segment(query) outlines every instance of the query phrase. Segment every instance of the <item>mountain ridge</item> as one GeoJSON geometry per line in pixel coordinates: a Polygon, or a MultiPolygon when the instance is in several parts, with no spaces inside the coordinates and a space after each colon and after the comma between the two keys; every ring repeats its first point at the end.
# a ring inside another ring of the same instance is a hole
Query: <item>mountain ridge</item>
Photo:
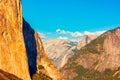
{"type": "Polygon", "coordinates": [[[91,43],[89,42],[95,38],[97,37],[94,35],[84,35],[81,41],[77,42],[71,41],[67,39],[62,39],[56,38],[44,41],[43,40],[43,45],[45,49],[45,51],[46,51],[48,56],[57,67],[59,69],[65,65],[69,57],[70,58],[73,54],[74,56],[74,52],[75,54],[78,50],[79,49],[89,43],[91,43]]]}
{"type": "Polygon", "coordinates": [[[38,33],[34,31],[28,23],[23,19],[24,23],[23,21],[23,32],[26,45],[26,48],[28,60],[29,68],[31,75],[32,77],[33,75],[33,79],[36,79],[36,77],[39,79],[41,77],[41,79],[44,78],[42,79],[46,79],[45,76],[49,76],[46,78],[50,77],[49,78],[56,80],[64,80],[64,77],[62,75],[57,69],[51,62],[49,58],[48,58],[44,49],[43,44],[40,38],[38,33]],[[41,76],[43,73],[44,76],[41,76]],[[40,76],[38,77],[36,76],[40,76]]]}
{"type": "Polygon", "coordinates": [[[119,69],[119,63],[120,65],[119,59],[120,55],[119,57],[120,52],[119,47],[120,43],[119,45],[120,37],[120,27],[116,28],[112,30],[110,30],[106,32],[97,38],[93,40],[87,45],[84,47],[83,47],[75,54],[69,59],[67,64],[62,68],[61,69],[61,70],[68,80],[70,79],[71,80],[76,80],[80,79],[82,80],[86,79],[91,80],[91,79],[93,80],[100,79],[105,80],[114,79],[118,80],[119,76],[118,76],[120,73],[118,67],[119,69]],[[93,77],[93,73],[94,74],[98,75],[95,77],[93,77]],[[109,71],[109,74],[105,72],[109,71]],[[114,75],[116,76],[113,76],[114,75]]]}

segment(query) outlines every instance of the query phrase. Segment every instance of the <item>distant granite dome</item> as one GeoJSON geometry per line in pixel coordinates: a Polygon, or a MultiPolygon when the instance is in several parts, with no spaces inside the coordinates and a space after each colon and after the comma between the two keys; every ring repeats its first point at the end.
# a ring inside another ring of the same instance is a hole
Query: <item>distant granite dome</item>
{"type": "Polygon", "coordinates": [[[96,35],[88,34],[90,35],[87,34],[83,36],[82,40],[79,41],[77,45],[77,49],[79,50],[80,49],[91,42],[93,39],[97,38],[97,36],[96,35]]]}
{"type": "Polygon", "coordinates": [[[56,39],[58,38],[54,39],[51,39],[43,42],[43,47],[44,45],[45,51],[46,51],[48,56],[53,62],[57,67],[58,69],[62,67],[66,64],[68,59],[81,48],[86,45],[91,41],[97,37],[94,35],[84,35],[83,39],[82,40],[78,42],[74,42],[67,39],[56,39]]]}
{"type": "Polygon", "coordinates": [[[43,46],[44,46],[48,56],[58,68],[61,68],[63,65],[64,67],[64,65],[67,61],[67,59],[71,57],[77,50],[77,46],[76,48],[77,43],[75,42],[69,41],[71,40],[63,39],[51,39],[43,42],[43,46]]]}

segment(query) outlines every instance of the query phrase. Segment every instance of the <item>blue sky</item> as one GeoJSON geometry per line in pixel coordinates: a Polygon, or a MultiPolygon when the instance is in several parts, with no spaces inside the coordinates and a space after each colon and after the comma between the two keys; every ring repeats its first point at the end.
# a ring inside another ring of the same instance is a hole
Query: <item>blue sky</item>
{"type": "Polygon", "coordinates": [[[37,31],[44,34],[45,37],[46,35],[46,39],[62,37],[63,38],[76,39],[80,39],[80,34],[84,34],[86,32],[95,33],[98,31],[103,31],[107,30],[112,29],[120,25],[120,0],[22,0],[23,12],[23,16],[33,28],[37,31]],[[79,36],[73,36],[75,35],[79,35],[79,36]]]}

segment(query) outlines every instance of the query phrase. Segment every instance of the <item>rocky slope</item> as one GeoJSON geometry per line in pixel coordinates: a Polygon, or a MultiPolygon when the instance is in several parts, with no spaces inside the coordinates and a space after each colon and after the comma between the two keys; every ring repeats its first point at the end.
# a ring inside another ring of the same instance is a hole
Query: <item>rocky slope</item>
{"type": "Polygon", "coordinates": [[[57,67],[58,69],[64,66],[66,63],[68,59],[69,58],[75,53],[82,47],[89,43],[90,41],[96,38],[94,35],[84,35],[83,39],[82,40],[78,42],[74,42],[67,39],[56,39],[58,38],[54,39],[51,39],[43,42],[43,43],[45,50],[46,51],[48,56],[53,62],[57,67]]]}
{"type": "Polygon", "coordinates": [[[77,44],[77,49],[79,50],[80,49],[89,43],[94,39],[98,37],[97,36],[90,34],[89,35],[87,34],[83,36],[82,40],[80,40],[77,44]]]}
{"type": "Polygon", "coordinates": [[[0,70],[0,80],[23,80],[14,75],[6,72],[2,70],[0,70]]]}
{"type": "Polygon", "coordinates": [[[35,36],[37,44],[37,49],[36,47],[37,51],[38,55],[37,53],[38,57],[37,55],[37,65],[39,73],[42,72],[46,72],[44,73],[48,74],[48,76],[49,76],[54,80],[65,80],[63,76],[59,71],[51,62],[51,61],[47,56],[45,51],[43,47],[42,41],[40,39],[38,34],[36,32],[35,36]],[[40,65],[41,66],[43,66],[43,69],[40,68],[39,70],[40,65]]]}
{"type": "Polygon", "coordinates": [[[13,77],[13,79],[11,78],[7,72],[9,73],[17,76],[23,80],[31,80],[32,76],[37,72],[37,74],[42,75],[44,74],[45,76],[41,76],[40,75],[39,80],[43,78],[44,77],[45,80],[47,80],[46,76],[47,76],[54,80],[64,80],[62,75],[51,62],[46,55],[46,54],[43,47],[42,42],[39,37],[38,35],[30,26],[23,18],[22,20],[22,14],[20,0],[1,0],[0,3],[0,69],[4,71],[0,71],[0,78],[2,75],[3,79],[2,80],[20,80],[18,79],[13,77]],[[42,66],[42,70],[41,68],[42,66]],[[4,74],[5,72],[6,74],[4,74]]]}
{"type": "Polygon", "coordinates": [[[67,63],[61,70],[66,78],[69,80],[80,80],[78,79],[85,80],[99,80],[97,79],[104,80],[108,80],[112,79],[119,80],[120,74],[119,69],[120,71],[120,61],[119,63],[120,55],[120,27],[117,28],[113,30],[109,30],[111,31],[106,32],[94,40],[89,43],[89,44],[82,48],[74,55],[69,59],[67,63]]]}
{"type": "Polygon", "coordinates": [[[48,40],[44,42],[43,43],[44,46],[48,56],[58,68],[62,67],[67,61],[67,59],[71,56],[77,51],[77,46],[76,48],[77,43],[75,42],[70,41],[66,39],[52,39],[48,40]]]}

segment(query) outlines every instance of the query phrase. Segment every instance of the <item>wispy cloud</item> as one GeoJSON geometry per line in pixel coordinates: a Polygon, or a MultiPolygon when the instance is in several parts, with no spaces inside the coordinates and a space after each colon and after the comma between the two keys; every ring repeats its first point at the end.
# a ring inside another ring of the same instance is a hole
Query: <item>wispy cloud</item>
{"type": "Polygon", "coordinates": [[[97,31],[93,32],[85,31],[82,33],[78,31],[74,32],[62,30],[61,29],[57,29],[56,32],[60,34],[67,34],[73,37],[73,38],[77,38],[82,37],[85,35],[93,35],[98,36],[104,33],[105,32],[107,31],[105,30],[101,31],[97,31]]]}
{"type": "Polygon", "coordinates": [[[49,32],[49,33],[46,33],[46,34],[43,33],[42,32],[38,32],[38,33],[41,39],[43,40],[47,40],[51,38],[67,39],[72,41],[75,41],[75,42],[81,40],[84,35],[93,35],[93,36],[98,36],[101,35],[102,33],[107,32],[105,30],[104,31],[95,31],[95,32],[89,32],[89,31],[85,31],[82,33],[83,32],[75,31],[75,32],[72,32],[72,31],[66,31],[66,30],[57,29],[56,31],[58,34],[54,34],[49,32]],[[56,35],[58,35],[57,37],[56,35]],[[52,37],[49,36],[52,36],[52,37]],[[59,34],[59,35],[58,35],[59,34]],[[59,36],[59,37],[58,37],[59,36]]]}
{"type": "Polygon", "coordinates": [[[93,32],[86,31],[85,30],[84,35],[94,35],[98,36],[104,33],[105,32],[107,31],[105,30],[101,31],[97,31],[93,32]]]}
{"type": "Polygon", "coordinates": [[[104,33],[105,32],[107,31],[105,30],[101,31],[97,31],[93,34],[96,34],[98,36],[104,33]]]}
{"type": "Polygon", "coordinates": [[[68,39],[68,37],[59,36],[58,39],[68,39]]]}
{"type": "Polygon", "coordinates": [[[62,34],[67,34],[68,31],[63,30],[59,29],[57,29],[56,32],[62,34]]]}
{"type": "Polygon", "coordinates": [[[56,32],[60,34],[67,34],[72,36],[73,37],[79,37],[83,36],[83,34],[77,31],[75,32],[67,31],[59,29],[57,29],[56,32]]]}
{"type": "Polygon", "coordinates": [[[60,36],[59,35],[58,39],[69,40],[73,42],[77,42],[81,39],[77,38],[76,38],[72,39],[74,38],[70,39],[68,37],[60,36]]]}

